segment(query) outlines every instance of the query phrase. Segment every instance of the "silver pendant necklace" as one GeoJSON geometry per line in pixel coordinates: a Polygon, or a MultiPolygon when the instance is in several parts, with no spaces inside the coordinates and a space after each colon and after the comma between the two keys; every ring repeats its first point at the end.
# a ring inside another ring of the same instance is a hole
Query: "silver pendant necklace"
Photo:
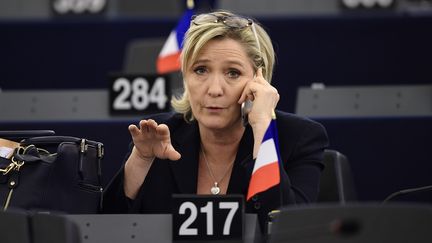
{"type": "Polygon", "coordinates": [[[235,162],[233,161],[228,165],[226,170],[222,178],[218,181],[215,177],[212,170],[211,169],[205,153],[203,147],[201,150],[207,167],[210,175],[214,181],[214,184],[210,189],[211,194],[216,195],[220,194],[221,190],[219,186],[219,182],[220,184],[224,179],[228,173],[229,169],[230,171],[231,165],[235,162]]]}
{"type": "Polygon", "coordinates": [[[211,187],[210,192],[214,195],[218,195],[220,193],[220,189],[217,182],[214,182],[214,186],[211,187]]]}

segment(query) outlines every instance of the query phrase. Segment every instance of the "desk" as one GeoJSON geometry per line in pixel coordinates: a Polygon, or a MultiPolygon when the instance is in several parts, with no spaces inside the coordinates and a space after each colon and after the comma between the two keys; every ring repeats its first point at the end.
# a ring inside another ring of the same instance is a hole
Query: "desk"
{"type": "MultiPolygon", "coordinates": [[[[80,229],[83,242],[90,243],[98,243],[102,242],[107,243],[149,242],[160,243],[172,243],[172,216],[168,214],[133,214],[111,215],[105,214],[103,215],[66,215],[67,218],[77,223],[80,229]]],[[[262,241],[256,215],[246,214],[244,227],[244,243],[257,243],[262,241]]]]}

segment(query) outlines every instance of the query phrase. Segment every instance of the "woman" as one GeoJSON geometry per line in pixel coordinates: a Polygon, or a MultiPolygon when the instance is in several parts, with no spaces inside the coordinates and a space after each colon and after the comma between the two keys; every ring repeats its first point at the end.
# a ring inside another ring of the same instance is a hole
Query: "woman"
{"type": "MultiPolygon", "coordinates": [[[[182,96],[171,101],[176,113],[154,115],[147,119],[140,121],[139,126],[130,125],[129,129],[133,141],[132,148],[124,167],[113,181],[105,195],[105,211],[117,213],[166,213],[170,211],[171,195],[180,193],[189,194],[246,194],[255,159],[265,132],[271,121],[273,112],[279,99],[278,91],[270,84],[274,61],[274,51],[269,37],[262,27],[250,19],[222,11],[206,14],[202,14],[192,18],[190,28],[186,34],[181,59],[185,90],[182,96]],[[244,127],[241,115],[241,104],[251,100],[253,104],[248,115],[248,124],[244,127]]],[[[268,212],[285,204],[306,203],[316,201],[324,148],[328,145],[327,138],[324,128],[315,122],[276,110],[280,152],[283,162],[283,172],[281,178],[282,195],[277,186],[254,197],[246,203],[246,212],[258,214],[263,226],[267,218],[268,212]]]]}

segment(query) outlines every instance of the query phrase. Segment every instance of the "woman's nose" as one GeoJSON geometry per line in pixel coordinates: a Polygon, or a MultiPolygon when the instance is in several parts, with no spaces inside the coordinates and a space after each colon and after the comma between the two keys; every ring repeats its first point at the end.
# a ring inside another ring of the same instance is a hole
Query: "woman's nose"
{"type": "Polygon", "coordinates": [[[224,80],[222,76],[218,75],[214,75],[209,81],[208,94],[213,97],[221,96],[222,95],[224,91],[224,86],[223,88],[224,82],[224,80]]]}

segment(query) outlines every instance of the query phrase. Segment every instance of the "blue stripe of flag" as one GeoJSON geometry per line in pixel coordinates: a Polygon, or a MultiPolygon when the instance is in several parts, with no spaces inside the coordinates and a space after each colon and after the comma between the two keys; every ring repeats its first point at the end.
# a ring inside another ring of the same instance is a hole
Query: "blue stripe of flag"
{"type": "Polygon", "coordinates": [[[273,139],[275,145],[279,163],[280,165],[280,170],[282,167],[282,162],[280,154],[279,146],[278,133],[277,128],[276,119],[272,119],[267,129],[262,142],[264,142],[269,139],[273,139]]]}
{"type": "Polygon", "coordinates": [[[178,47],[182,48],[182,44],[184,37],[184,36],[188,29],[190,25],[190,20],[194,13],[194,11],[190,9],[189,9],[187,10],[186,10],[178,23],[178,24],[176,27],[176,36],[178,47]]]}

